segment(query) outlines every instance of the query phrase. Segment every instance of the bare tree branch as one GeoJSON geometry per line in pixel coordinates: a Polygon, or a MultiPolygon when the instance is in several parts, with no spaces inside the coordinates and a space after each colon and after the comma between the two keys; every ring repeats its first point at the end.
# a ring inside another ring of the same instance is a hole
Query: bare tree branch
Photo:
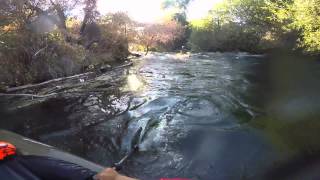
{"type": "Polygon", "coordinates": [[[47,48],[48,48],[48,45],[46,45],[46,46],[40,49],[35,53],[34,54],[33,56],[32,54],[32,59],[35,59],[37,56],[39,54],[47,48]]]}

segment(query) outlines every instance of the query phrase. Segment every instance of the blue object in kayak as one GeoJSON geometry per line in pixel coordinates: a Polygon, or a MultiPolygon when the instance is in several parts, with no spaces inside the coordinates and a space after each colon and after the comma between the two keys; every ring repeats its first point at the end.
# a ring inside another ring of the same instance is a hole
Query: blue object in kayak
{"type": "Polygon", "coordinates": [[[25,180],[58,180],[56,179],[63,180],[89,180],[98,173],[73,163],[68,162],[58,159],[48,157],[34,156],[17,156],[12,158],[0,162],[0,179],[25,180]]]}

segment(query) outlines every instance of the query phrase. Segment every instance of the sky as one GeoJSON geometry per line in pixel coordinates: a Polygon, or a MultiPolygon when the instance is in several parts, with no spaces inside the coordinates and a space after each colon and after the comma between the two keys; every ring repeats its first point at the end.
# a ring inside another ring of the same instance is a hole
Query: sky
{"type": "MultiPolygon", "coordinates": [[[[164,16],[164,12],[161,8],[161,4],[163,0],[98,0],[98,5],[97,3],[98,10],[101,14],[112,13],[121,11],[122,12],[126,12],[133,19],[140,22],[145,22],[145,23],[158,21],[164,16]]],[[[210,9],[217,3],[223,0],[194,0],[189,5],[187,14],[189,20],[200,19],[205,16],[210,9]]]]}

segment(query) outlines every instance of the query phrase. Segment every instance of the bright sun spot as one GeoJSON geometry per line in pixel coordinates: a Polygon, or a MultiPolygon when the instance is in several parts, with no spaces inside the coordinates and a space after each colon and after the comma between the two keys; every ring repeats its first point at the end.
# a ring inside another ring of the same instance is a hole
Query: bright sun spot
{"type": "Polygon", "coordinates": [[[222,0],[195,0],[190,2],[188,9],[188,19],[190,19],[191,20],[204,18],[207,14],[209,10],[211,10],[214,6],[216,4],[220,2],[222,2],[222,0]]]}
{"type": "MultiPolygon", "coordinates": [[[[98,10],[102,15],[109,13],[122,12],[126,12],[133,19],[137,21],[142,22],[148,23],[157,21],[161,19],[161,18],[165,16],[164,12],[161,8],[161,3],[162,5],[163,0],[106,0],[98,0],[98,5],[97,3],[98,10]]],[[[188,19],[192,20],[197,19],[204,17],[207,13],[216,3],[221,2],[221,0],[195,0],[190,3],[188,10],[188,19]]]]}
{"type": "Polygon", "coordinates": [[[141,82],[137,76],[137,75],[132,74],[130,75],[129,75],[127,80],[128,82],[129,89],[132,91],[136,91],[143,87],[143,83],[141,82]]]}

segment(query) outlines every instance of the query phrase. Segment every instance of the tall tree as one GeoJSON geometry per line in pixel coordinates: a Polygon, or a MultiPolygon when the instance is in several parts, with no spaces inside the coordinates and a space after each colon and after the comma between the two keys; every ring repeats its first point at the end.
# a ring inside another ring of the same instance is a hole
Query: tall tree
{"type": "Polygon", "coordinates": [[[87,24],[93,23],[95,19],[97,16],[98,12],[96,8],[97,0],[85,0],[84,3],[85,4],[84,11],[84,18],[82,22],[82,24],[80,30],[80,34],[83,34],[87,24]]]}
{"type": "Polygon", "coordinates": [[[168,9],[172,8],[176,10],[176,12],[174,13],[172,18],[183,25],[188,25],[186,13],[189,3],[193,0],[164,0],[162,4],[162,8],[164,9],[168,9]]]}
{"type": "Polygon", "coordinates": [[[138,44],[143,45],[145,48],[146,54],[151,48],[156,49],[170,50],[174,49],[175,43],[175,41],[180,39],[184,34],[185,28],[175,21],[170,21],[160,24],[156,24],[146,25],[143,29],[139,34],[138,40],[138,44]]]}
{"type": "Polygon", "coordinates": [[[189,22],[187,20],[187,10],[189,3],[193,0],[164,0],[162,4],[162,8],[165,9],[174,9],[174,12],[172,16],[172,20],[173,20],[181,24],[181,25],[184,29],[184,33],[183,36],[175,41],[175,48],[173,49],[180,49],[186,45],[190,36],[191,30],[189,26],[189,22]]]}

